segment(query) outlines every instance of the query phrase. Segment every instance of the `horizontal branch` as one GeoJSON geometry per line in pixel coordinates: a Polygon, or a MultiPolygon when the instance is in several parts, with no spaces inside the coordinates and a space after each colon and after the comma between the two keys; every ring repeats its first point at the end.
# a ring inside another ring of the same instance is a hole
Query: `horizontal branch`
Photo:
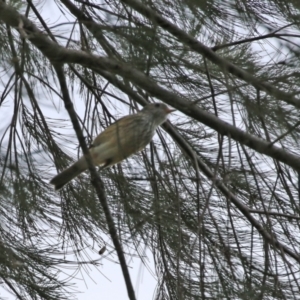
{"type": "Polygon", "coordinates": [[[217,131],[219,134],[227,136],[248,147],[256,151],[286,164],[300,172],[300,157],[290,152],[276,146],[262,139],[248,133],[224,121],[212,114],[201,109],[191,102],[168,90],[162,87],[143,73],[135,69],[131,66],[113,59],[93,55],[79,50],[67,49],[57,44],[51,40],[45,35],[29,20],[4,3],[0,1],[0,19],[7,24],[19,28],[20,32],[25,31],[28,39],[52,62],[59,63],[78,64],[89,68],[101,74],[104,70],[114,74],[120,75],[136,84],[155,97],[174,107],[188,116],[217,131]]]}
{"type": "Polygon", "coordinates": [[[273,211],[267,211],[261,210],[249,209],[250,214],[251,213],[258,214],[263,214],[267,216],[277,216],[284,217],[289,219],[293,219],[300,220],[300,217],[295,215],[285,214],[287,213],[281,213],[273,211]]]}

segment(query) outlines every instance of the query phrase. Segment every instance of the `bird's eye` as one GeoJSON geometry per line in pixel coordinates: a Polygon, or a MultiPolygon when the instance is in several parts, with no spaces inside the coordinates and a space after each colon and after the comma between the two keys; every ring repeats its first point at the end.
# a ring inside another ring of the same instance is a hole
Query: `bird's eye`
{"type": "Polygon", "coordinates": [[[156,107],[160,107],[160,103],[156,103],[155,106],[156,107]]]}

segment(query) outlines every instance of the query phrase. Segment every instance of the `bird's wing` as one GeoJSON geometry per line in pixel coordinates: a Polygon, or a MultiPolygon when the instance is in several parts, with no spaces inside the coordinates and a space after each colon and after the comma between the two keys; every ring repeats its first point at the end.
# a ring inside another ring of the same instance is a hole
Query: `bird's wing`
{"type": "Polygon", "coordinates": [[[121,118],[111,125],[109,126],[95,138],[91,146],[91,147],[95,147],[100,145],[104,143],[114,143],[116,142],[116,138],[120,135],[122,136],[122,132],[123,130],[119,123],[123,120],[125,120],[123,122],[127,119],[131,117],[131,115],[121,118]]]}

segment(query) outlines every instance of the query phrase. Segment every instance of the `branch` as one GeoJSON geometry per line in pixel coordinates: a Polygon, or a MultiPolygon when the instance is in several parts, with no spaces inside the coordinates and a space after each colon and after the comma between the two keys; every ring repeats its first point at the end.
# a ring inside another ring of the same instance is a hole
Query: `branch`
{"type": "Polygon", "coordinates": [[[291,215],[283,213],[276,212],[272,211],[267,211],[261,210],[249,209],[250,214],[251,213],[258,214],[270,215],[271,217],[271,215],[284,217],[286,218],[300,220],[300,217],[295,215],[291,215]]]}
{"type": "MultiPolygon", "coordinates": [[[[195,158],[199,168],[209,179],[213,181],[216,187],[221,191],[224,196],[234,204],[252,225],[254,227],[258,230],[259,234],[261,234],[265,240],[275,247],[289,255],[299,262],[300,262],[300,256],[284,245],[278,241],[268,233],[260,223],[250,214],[255,212],[250,209],[239,200],[224,184],[221,180],[215,178],[214,173],[202,162],[198,156],[195,156],[194,152],[189,145],[185,140],[171,124],[170,122],[169,122],[162,125],[163,129],[167,132],[181,149],[187,154],[191,161],[194,165],[195,158]]],[[[147,102],[140,96],[136,93],[129,87],[125,85],[121,82],[115,77],[110,74],[103,72],[102,76],[106,78],[110,82],[126,94],[131,97],[141,105],[145,105],[147,102]]],[[[151,180],[151,178],[147,178],[147,180],[151,180]]]]}
{"type": "MultiPolygon", "coordinates": [[[[81,9],[80,9],[69,0],[60,0],[66,7],[78,20],[78,21],[83,23],[89,30],[105,51],[110,57],[116,57],[120,58],[117,51],[108,43],[105,37],[102,32],[102,28],[99,24],[95,22],[91,16],[85,11],[85,12],[81,9]]],[[[90,3],[82,3],[85,4],[90,5],[90,3]]]]}
{"type": "Polygon", "coordinates": [[[278,32],[290,26],[294,25],[295,24],[293,23],[286,25],[267,34],[263,35],[256,36],[252,38],[248,38],[232,42],[215,46],[211,48],[211,50],[216,51],[221,50],[219,49],[231,47],[233,46],[260,40],[271,38],[279,38],[283,36],[286,36],[299,37],[299,35],[287,34],[278,34],[278,32]]]}
{"type": "Polygon", "coordinates": [[[158,13],[149,8],[139,1],[135,0],[122,0],[122,2],[128,5],[150,20],[151,21],[155,21],[159,26],[167,31],[174,36],[185,45],[188,45],[191,49],[207,58],[213,63],[217,65],[221,68],[252,85],[257,89],[262,90],[273,96],[279,100],[282,100],[289,104],[293,105],[298,108],[300,108],[300,100],[295,98],[293,95],[284,92],[278,89],[271,84],[267,82],[262,82],[262,80],[253,76],[247,72],[219,56],[210,48],[206,46],[169,21],[158,13]]]}
{"type": "MultiPolygon", "coordinates": [[[[294,258],[296,261],[300,262],[300,256],[287,247],[266,231],[264,227],[251,215],[251,212],[248,207],[241,202],[224,184],[221,179],[215,178],[214,174],[207,165],[202,162],[199,157],[195,157],[199,168],[208,178],[212,180],[219,190],[227,197],[228,201],[231,201],[240,211],[247,219],[258,231],[264,238],[267,241],[272,245],[282,251],[294,258]]],[[[192,163],[195,159],[194,151],[193,151],[188,144],[184,139],[169,122],[162,127],[171,135],[173,139],[184,152],[188,155],[192,163]]]]}
{"type": "Polygon", "coordinates": [[[120,242],[118,236],[110,210],[107,202],[104,188],[104,184],[97,173],[87,146],[75,111],[71,100],[69,94],[62,66],[55,64],[54,67],[57,74],[61,89],[66,110],[68,111],[71,120],[79,142],[88,165],[91,176],[91,181],[96,191],[99,200],[102,206],[106,219],[109,231],[111,237],[116,250],[123,274],[124,279],[126,284],[129,299],[136,300],[134,291],[126,262],[123,250],[120,242]]]}
{"type": "MultiPolygon", "coordinates": [[[[247,133],[236,127],[201,109],[189,101],[170,91],[160,86],[143,73],[135,69],[129,65],[109,58],[93,55],[82,51],[67,49],[59,45],[52,41],[45,35],[29,20],[4,3],[0,1],[0,19],[11,26],[18,27],[21,20],[28,39],[50,60],[55,63],[60,63],[79,64],[89,68],[102,75],[104,70],[105,71],[120,75],[136,84],[145,90],[151,95],[158,98],[198,121],[217,131],[219,134],[229,136],[238,142],[262,154],[269,156],[290,166],[295,170],[300,171],[300,158],[296,155],[281,148],[275,146],[262,139],[247,133]]],[[[294,97],[281,91],[280,93],[291,99],[294,97]]],[[[215,53],[208,48],[206,49],[215,57],[215,53]]],[[[296,104],[300,107],[300,102],[296,104]]],[[[155,16],[155,13],[151,11],[155,16]]]]}

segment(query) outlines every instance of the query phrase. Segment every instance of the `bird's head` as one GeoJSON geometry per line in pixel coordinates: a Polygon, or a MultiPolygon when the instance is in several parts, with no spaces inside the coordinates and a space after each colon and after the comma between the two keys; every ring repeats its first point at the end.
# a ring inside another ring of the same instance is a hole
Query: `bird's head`
{"type": "Polygon", "coordinates": [[[172,109],[170,109],[166,104],[162,103],[150,103],[146,105],[141,112],[147,114],[149,114],[153,119],[153,123],[157,126],[158,126],[165,122],[167,119],[168,114],[176,110],[172,109]]]}

